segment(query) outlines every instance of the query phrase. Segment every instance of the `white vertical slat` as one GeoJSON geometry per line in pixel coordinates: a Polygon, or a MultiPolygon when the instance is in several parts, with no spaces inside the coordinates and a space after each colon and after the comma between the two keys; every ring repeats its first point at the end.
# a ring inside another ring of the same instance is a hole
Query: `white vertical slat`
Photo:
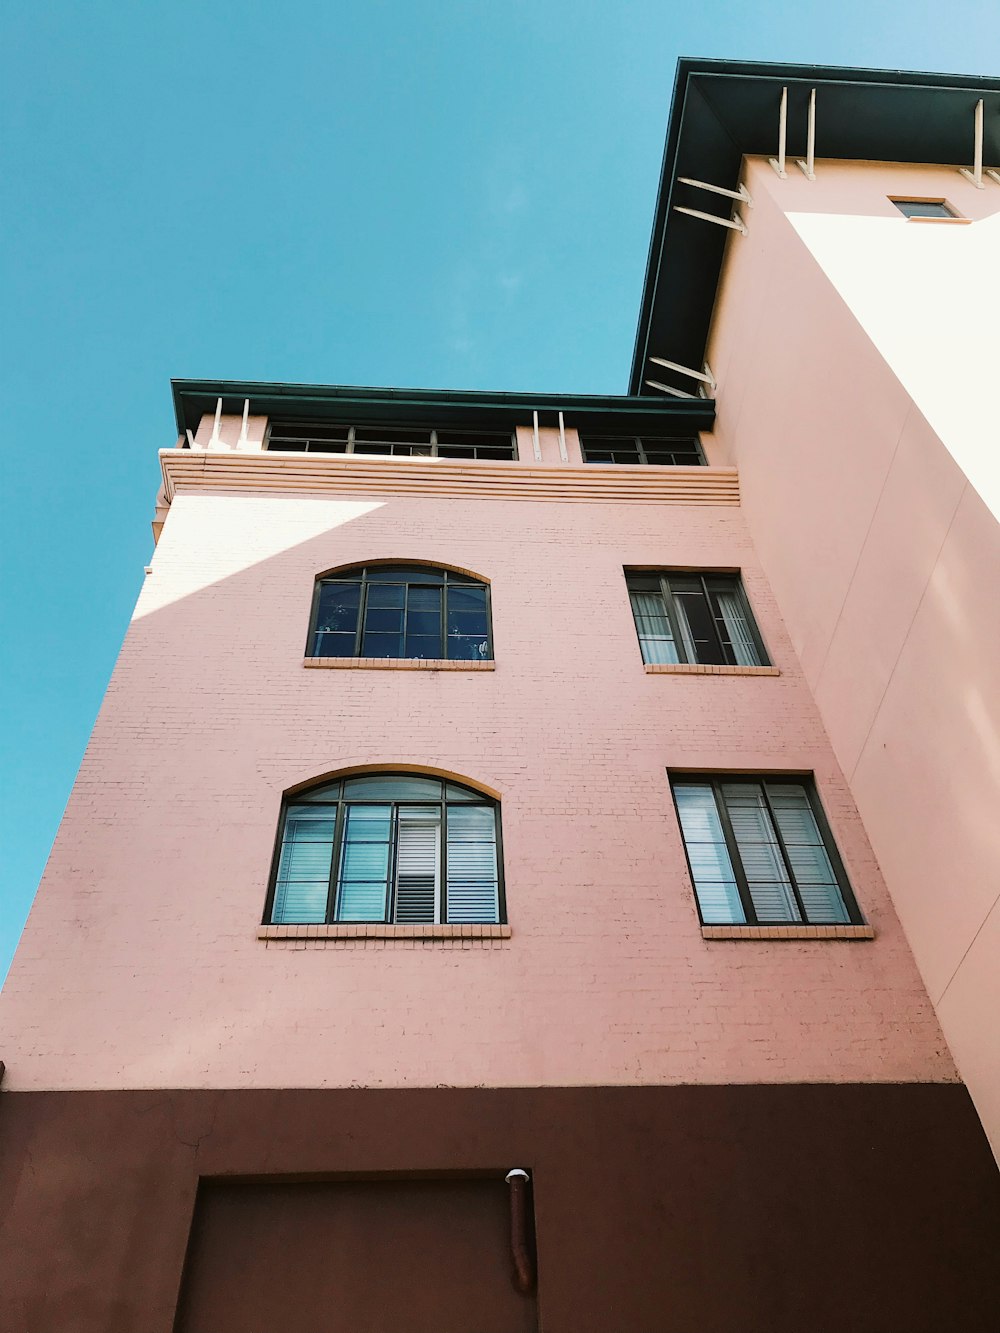
{"type": "Polygon", "coordinates": [[[495,814],[492,807],[449,805],[448,812],[447,870],[447,911],[449,923],[496,923],[499,918],[499,903],[495,814]]]}
{"type": "Polygon", "coordinates": [[[430,924],[440,921],[440,817],[437,810],[408,808],[398,810],[395,921],[400,924],[430,924]]]}

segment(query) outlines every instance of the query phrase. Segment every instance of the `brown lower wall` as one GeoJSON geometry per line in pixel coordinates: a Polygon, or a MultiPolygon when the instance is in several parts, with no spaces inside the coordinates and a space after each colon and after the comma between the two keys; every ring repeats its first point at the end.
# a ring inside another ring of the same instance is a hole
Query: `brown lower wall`
{"type": "MultiPolygon", "coordinates": [[[[992,1330],[1000,1326],[1000,1178],[967,1094],[957,1085],[789,1085],[495,1090],[334,1090],[9,1093],[0,1096],[0,1247],[4,1333],[172,1333],[200,1183],[204,1181],[184,1300],[191,1302],[192,1272],[208,1263],[227,1265],[228,1278],[282,1292],[285,1330],[340,1330],[328,1296],[305,1280],[284,1284],[279,1249],[295,1240],[266,1233],[281,1211],[217,1197],[219,1177],[251,1178],[279,1194],[292,1226],[309,1226],[317,1182],[498,1180],[510,1166],[527,1167],[533,1173],[539,1273],[537,1316],[544,1333],[766,1333],[992,1330]],[[273,1263],[253,1263],[246,1235],[273,1263]],[[210,1242],[199,1240],[209,1197],[210,1242]]],[[[427,1284],[475,1284],[474,1269],[445,1262],[427,1284]]],[[[383,1333],[425,1333],[415,1313],[400,1317],[387,1307],[383,1333]]],[[[217,1318],[216,1333],[250,1333],[244,1317],[217,1318]]],[[[483,1236],[496,1236],[496,1197],[483,1212],[483,1236]]],[[[337,1197],[351,1216],[350,1189],[337,1197]]]]}

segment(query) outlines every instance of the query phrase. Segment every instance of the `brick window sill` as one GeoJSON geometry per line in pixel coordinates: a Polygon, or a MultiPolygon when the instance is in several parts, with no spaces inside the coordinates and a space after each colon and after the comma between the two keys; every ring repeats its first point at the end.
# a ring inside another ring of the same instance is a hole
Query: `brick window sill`
{"type": "Polygon", "coordinates": [[[306,658],[302,661],[305,668],[337,669],[412,670],[439,671],[492,671],[496,668],[493,660],[400,659],[369,658],[306,658]]]}
{"type": "Polygon", "coordinates": [[[701,927],[702,938],[709,940],[870,940],[875,938],[874,928],[868,924],[858,925],[705,925],[701,927]]]}
{"type": "Polygon", "coordinates": [[[504,940],[511,938],[511,927],[506,924],[442,924],[402,925],[378,923],[360,924],[264,925],[257,928],[257,938],[265,941],[280,940],[308,941],[341,940],[504,940]]]}
{"type": "Polygon", "coordinates": [[[646,663],[644,667],[646,674],[709,675],[765,676],[774,677],[781,675],[778,668],[770,666],[709,665],[690,663],[646,663]]]}
{"type": "Polygon", "coordinates": [[[905,221],[925,224],[966,225],[971,225],[973,219],[962,217],[956,217],[916,216],[918,217],[908,217],[905,221]]]}

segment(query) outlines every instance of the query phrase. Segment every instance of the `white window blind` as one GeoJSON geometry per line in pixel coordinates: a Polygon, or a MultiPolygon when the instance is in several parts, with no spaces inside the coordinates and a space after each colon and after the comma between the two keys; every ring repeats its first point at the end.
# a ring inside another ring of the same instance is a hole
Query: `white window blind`
{"type": "Polygon", "coordinates": [[[464,923],[491,923],[499,920],[496,818],[492,807],[449,805],[447,815],[447,914],[449,922],[464,923]]]}
{"type": "Polygon", "coordinates": [[[395,921],[402,924],[434,923],[440,920],[439,902],[441,822],[439,810],[435,808],[404,808],[399,809],[398,820],[395,897],[395,921]]]}

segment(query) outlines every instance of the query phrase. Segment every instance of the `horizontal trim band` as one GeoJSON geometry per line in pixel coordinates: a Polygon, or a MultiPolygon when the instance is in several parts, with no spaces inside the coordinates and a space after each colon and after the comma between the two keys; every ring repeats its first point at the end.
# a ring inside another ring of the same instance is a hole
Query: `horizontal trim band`
{"type": "Polygon", "coordinates": [[[165,496],[169,503],[179,488],[353,495],[449,496],[505,500],[566,501],[739,505],[738,474],[736,468],[588,464],[545,467],[521,462],[452,461],[408,458],[389,458],[234,451],[160,450],[165,496]]]}
{"type": "Polygon", "coordinates": [[[365,939],[396,940],[405,939],[444,940],[467,939],[511,939],[511,927],[506,924],[438,924],[410,925],[379,923],[338,924],[263,925],[257,928],[257,938],[265,940],[312,940],[365,939]]]}
{"type": "Polygon", "coordinates": [[[815,925],[791,924],[787,925],[703,925],[701,929],[702,937],[709,940],[871,940],[875,938],[874,928],[868,924],[858,925],[815,925]]]}
{"type": "Polygon", "coordinates": [[[496,668],[494,660],[409,659],[405,658],[306,658],[302,661],[305,668],[334,669],[413,670],[436,671],[492,671],[496,668]]]}
{"type": "Polygon", "coordinates": [[[778,668],[771,666],[714,665],[692,663],[646,663],[644,669],[647,674],[763,676],[775,677],[781,674],[778,668]]]}

